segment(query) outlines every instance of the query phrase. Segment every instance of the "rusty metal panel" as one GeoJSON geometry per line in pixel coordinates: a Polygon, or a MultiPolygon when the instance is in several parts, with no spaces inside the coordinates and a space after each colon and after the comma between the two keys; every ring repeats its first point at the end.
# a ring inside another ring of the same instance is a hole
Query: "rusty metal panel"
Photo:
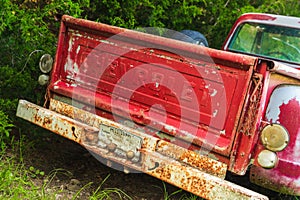
{"type": "Polygon", "coordinates": [[[225,164],[209,158],[207,156],[201,155],[195,152],[188,151],[188,150],[178,146],[162,140],[157,143],[156,151],[168,157],[170,157],[182,162],[198,168],[202,171],[206,171],[208,173],[224,179],[226,174],[227,165],[225,164]]]}
{"type": "MultiPolygon", "coordinates": [[[[274,191],[277,191],[278,193],[298,196],[300,195],[300,189],[299,178],[294,176],[295,175],[299,172],[300,167],[299,163],[287,163],[289,162],[284,163],[284,161],[280,161],[282,165],[289,166],[285,169],[276,168],[274,169],[264,169],[260,167],[256,166],[251,166],[250,173],[250,181],[262,187],[267,188],[274,191]]],[[[297,177],[300,174],[298,173],[297,177]]]]}
{"type": "Polygon", "coordinates": [[[174,145],[136,130],[129,128],[117,123],[98,116],[88,112],[54,100],[51,101],[51,107],[54,111],[43,108],[21,99],[17,110],[17,116],[18,116],[76,142],[82,145],[95,154],[106,159],[109,165],[111,161],[125,166],[124,171],[128,172],[128,167],[151,175],[190,192],[207,199],[222,199],[226,198],[245,199],[269,199],[264,196],[226,181],[220,177],[224,177],[226,172],[226,165],[217,161],[197,155],[193,152],[182,149],[176,149],[174,145]],[[118,152],[115,150],[129,150],[122,148],[122,145],[132,145],[136,147],[137,143],[128,143],[128,141],[124,141],[117,144],[113,138],[109,138],[111,142],[103,146],[99,142],[101,139],[101,130],[98,128],[103,124],[113,128],[111,134],[124,134],[114,130],[116,129],[121,130],[142,139],[140,149],[136,149],[139,153],[138,157],[133,156],[138,152],[131,152],[131,149],[124,154],[118,152]],[[59,111],[70,116],[54,112],[59,111]],[[209,172],[206,173],[206,166],[209,172]]]}
{"type": "Polygon", "coordinates": [[[257,142],[257,130],[259,129],[262,110],[264,109],[260,101],[265,98],[262,97],[264,85],[263,78],[263,74],[254,74],[251,88],[250,89],[251,93],[247,99],[248,102],[244,109],[248,111],[243,113],[238,129],[239,130],[237,136],[234,141],[234,146],[231,152],[229,170],[237,174],[241,175],[245,175],[249,165],[251,158],[251,154],[253,154],[253,148],[257,142]]]}
{"type": "Polygon", "coordinates": [[[145,173],[149,174],[162,180],[169,183],[181,188],[203,198],[213,200],[234,199],[240,200],[269,199],[265,196],[257,193],[232,183],[211,175],[200,171],[196,171],[195,169],[188,166],[183,165],[177,161],[170,161],[169,158],[163,157],[159,154],[156,156],[152,154],[151,156],[145,156],[146,160],[147,166],[155,166],[145,171],[145,173]]]}
{"type": "MultiPolygon", "coordinates": [[[[64,103],[53,99],[51,99],[50,104],[50,109],[56,112],[77,120],[94,127],[94,128],[98,128],[104,125],[110,127],[114,127],[115,129],[122,130],[128,133],[134,133],[135,137],[141,138],[141,146],[139,143],[138,145],[130,144],[136,147],[139,146],[139,149],[150,151],[156,151],[168,157],[185,163],[193,167],[195,167],[205,172],[219,177],[224,179],[226,174],[227,165],[218,161],[212,159],[202,155],[197,154],[194,152],[175,145],[171,143],[153,137],[147,134],[133,129],[120,124],[98,116],[83,110],[64,103]]],[[[129,150],[128,149],[126,141],[121,144],[124,146],[119,146],[118,148],[129,150]]],[[[99,134],[97,141],[102,134],[99,134]]],[[[99,146],[99,141],[96,142],[99,146]]],[[[100,139],[101,143],[102,143],[102,139],[100,139]]],[[[119,142],[115,142],[116,144],[119,142]]],[[[109,139],[112,140],[112,138],[109,139]]]]}
{"type": "Polygon", "coordinates": [[[81,139],[81,135],[85,132],[85,129],[90,129],[91,127],[87,125],[80,123],[77,121],[68,117],[61,115],[58,118],[58,114],[54,113],[50,110],[42,108],[34,104],[28,102],[24,100],[20,100],[17,110],[17,116],[31,122],[44,128],[48,130],[50,130],[60,135],[76,142],[80,143],[81,139]]]}

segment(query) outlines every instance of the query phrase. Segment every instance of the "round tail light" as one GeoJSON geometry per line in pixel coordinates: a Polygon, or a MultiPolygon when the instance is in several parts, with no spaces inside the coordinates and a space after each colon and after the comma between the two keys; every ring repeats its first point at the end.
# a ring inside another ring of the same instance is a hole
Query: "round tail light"
{"type": "Polygon", "coordinates": [[[289,142],[289,134],[288,132],[282,125],[278,124],[272,124],[265,126],[262,131],[260,136],[262,144],[269,150],[276,152],[281,151],[286,148],[289,142]]]}
{"type": "Polygon", "coordinates": [[[53,59],[51,56],[52,55],[46,54],[44,54],[40,59],[39,65],[41,72],[45,73],[49,73],[52,69],[53,59]]]}
{"type": "Polygon", "coordinates": [[[274,168],[276,165],[278,161],[278,158],[276,153],[268,150],[263,150],[258,154],[257,161],[258,163],[261,167],[271,169],[269,168],[274,168]]]}

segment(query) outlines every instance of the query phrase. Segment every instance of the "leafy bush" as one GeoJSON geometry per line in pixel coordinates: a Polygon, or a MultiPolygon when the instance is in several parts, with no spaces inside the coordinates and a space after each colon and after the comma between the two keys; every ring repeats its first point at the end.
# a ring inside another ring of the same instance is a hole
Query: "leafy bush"
{"type": "Polygon", "coordinates": [[[4,111],[9,114],[12,119],[15,114],[15,110],[18,98],[25,98],[36,103],[41,103],[45,92],[43,87],[37,85],[37,79],[40,73],[38,67],[38,61],[40,56],[45,53],[55,54],[57,39],[57,35],[60,23],[55,18],[55,14],[60,13],[64,13],[72,15],[76,17],[80,17],[84,6],[88,6],[88,0],[78,0],[77,2],[69,0],[46,0],[42,1],[30,0],[23,1],[13,0],[1,0],[0,15],[0,43],[2,44],[0,52],[1,61],[0,70],[0,110],[4,111]]]}
{"type": "Polygon", "coordinates": [[[0,110],[0,134],[3,135],[3,133],[6,137],[10,137],[9,136],[10,131],[13,126],[13,124],[9,121],[8,117],[4,112],[0,110]]]}

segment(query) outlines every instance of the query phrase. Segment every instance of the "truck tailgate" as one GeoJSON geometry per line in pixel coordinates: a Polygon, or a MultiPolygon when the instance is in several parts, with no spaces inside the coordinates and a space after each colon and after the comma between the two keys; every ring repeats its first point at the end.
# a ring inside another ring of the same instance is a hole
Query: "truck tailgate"
{"type": "Polygon", "coordinates": [[[135,127],[147,129],[149,133],[157,136],[164,133],[188,144],[193,143],[228,157],[238,128],[239,120],[243,114],[244,108],[251,84],[251,80],[256,60],[251,57],[239,55],[181,42],[170,39],[75,18],[64,15],[60,32],[58,48],[50,85],[50,92],[56,99],[61,96],[69,97],[68,103],[81,106],[81,108],[118,122],[126,123],[130,120],[135,127]]]}

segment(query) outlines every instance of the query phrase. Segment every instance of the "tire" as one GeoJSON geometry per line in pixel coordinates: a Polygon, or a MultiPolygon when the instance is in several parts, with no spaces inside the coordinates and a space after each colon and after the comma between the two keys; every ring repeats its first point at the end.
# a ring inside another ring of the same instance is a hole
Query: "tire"
{"type": "Polygon", "coordinates": [[[186,42],[200,45],[208,47],[209,46],[207,40],[204,35],[197,31],[191,30],[183,30],[179,32],[176,32],[172,37],[172,39],[178,40],[186,42]]]}

